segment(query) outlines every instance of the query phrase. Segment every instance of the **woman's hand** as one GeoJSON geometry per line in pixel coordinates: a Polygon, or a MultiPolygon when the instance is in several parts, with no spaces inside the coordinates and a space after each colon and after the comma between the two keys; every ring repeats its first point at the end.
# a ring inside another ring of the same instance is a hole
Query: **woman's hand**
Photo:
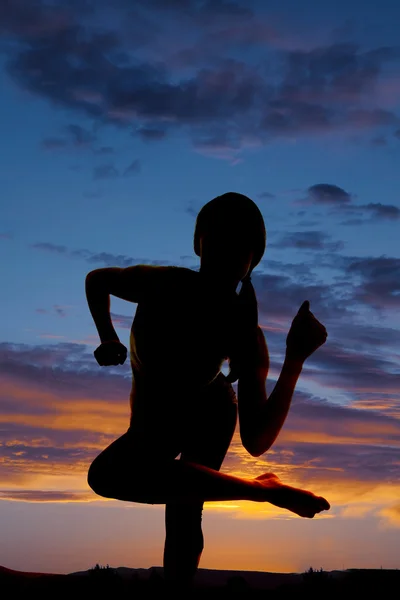
{"type": "Polygon", "coordinates": [[[97,361],[100,366],[107,366],[123,364],[127,357],[127,348],[121,343],[117,340],[111,340],[113,341],[104,342],[94,351],[94,355],[97,361]]]}
{"type": "Polygon", "coordinates": [[[286,340],[286,354],[287,358],[294,359],[303,362],[318,348],[325,343],[328,335],[326,329],[323,324],[318,321],[309,309],[310,304],[309,301],[304,301],[293,321],[286,340]]]}

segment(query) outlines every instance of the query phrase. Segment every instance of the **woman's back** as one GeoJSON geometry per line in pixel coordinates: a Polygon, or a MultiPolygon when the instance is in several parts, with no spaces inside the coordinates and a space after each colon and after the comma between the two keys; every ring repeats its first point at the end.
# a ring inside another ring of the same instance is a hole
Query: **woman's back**
{"type": "Polygon", "coordinates": [[[229,300],[217,296],[212,288],[204,286],[199,273],[186,268],[176,267],[155,267],[151,285],[142,295],[142,301],[138,304],[131,330],[130,343],[131,363],[134,380],[137,384],[142,381],[147,385],[155,386],[169,384],[177,391],[181,388],[187,389],[188,385],[195,389],[205,386],[217,376],[224,361],[228,356],[234,320],[234,310],[237,294],[231,295],[229,300]]]}

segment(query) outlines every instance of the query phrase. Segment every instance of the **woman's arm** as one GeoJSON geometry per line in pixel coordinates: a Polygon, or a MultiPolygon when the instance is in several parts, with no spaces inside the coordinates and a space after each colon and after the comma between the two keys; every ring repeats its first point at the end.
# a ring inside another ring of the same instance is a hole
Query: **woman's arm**
{"type": "MultiPolygon", "coordinates": [[[[305,361],[315,350],[325,343],[327,338],[326,328],[315,317],[309,309],[309,301],[304,301],[293,321],[286,340],[286,351],[285,360],[278,380],[269,398],[267,396],[265,384],[268,371],[263,365],[266,361],[264,348],[259,335],[258,342],[254,356],[259,359],[255,361],[255,367],[251,368],[252,360],[248,361],[247,366],[239,376],[238,387],[238,396],[240,431],[243,444],[250,454],[256,457],[267,451],[275,441],[286,419],[295,387],[305,361]]],[[[249,354],[253,360],[252,346],[248,345],[249,354]]]]}
{"type": "Polygon", "coordinates": [[[247,451],[253,456],[257,457],[266,452],[272,445],[276,439],[286,419],[295,387],[303,366],[302,362],[286,356],[280,375],[271,394],[267,398],[265,372],[256,369],[241,376],[238,381],[238,400],[240,432],[242,442],[247,451]]]}
{"type": "Polygon", "coordinates": [[[102,343],[119,339],[113,326],[110,315],[110,295],[134,303],[138,303],[143,300],[146,294],[156,294],[155,282],[169,268],[153,265],[143,265],[139,264],[124,268],[110,267],[95,269],[87,274],[85,282],[85,288],[88,305],[102,343]]]}
{"type": "Polygon", "coordinates": [[[86,277],[85,284],[85,289],[88,305],[99,335],[101,343],[103,343],[114,340],[119,341],[118,336],[113,326],[110,314],[110,301],[109,272],[105,272],[101,269],[90,272],[86,277]]]}

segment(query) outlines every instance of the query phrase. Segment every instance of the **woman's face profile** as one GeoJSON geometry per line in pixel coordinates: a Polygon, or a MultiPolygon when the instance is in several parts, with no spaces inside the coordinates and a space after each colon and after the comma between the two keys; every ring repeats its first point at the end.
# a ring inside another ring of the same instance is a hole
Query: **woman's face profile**
{"type": "Polygon", "coordinates": [[[218,233],[208,232],[200,236],[200,251],[201,263],[203,272],[214,273],[223,279],[227,278],[231,281],[239,281],[244,278],[251,266],[253,254],[250,241],[244,239],[240,232],[228,231],[222,231],[218,233]]]}

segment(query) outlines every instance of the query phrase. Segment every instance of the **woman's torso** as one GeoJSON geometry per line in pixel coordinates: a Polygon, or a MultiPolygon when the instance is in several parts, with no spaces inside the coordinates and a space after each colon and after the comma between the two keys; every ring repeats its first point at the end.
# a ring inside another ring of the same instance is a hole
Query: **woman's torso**
{"type": "Polygon", "coordinates": [[[190,402],[190,397],[203,390],[212,382],[221,382],[220,369],[228,356],[234,321],[234,313],[237,294],[232,294],[228,300],[214,294],[212,290],[203,285],[198,272],[178,267],[155,267],[151,288],[143,296],[143,300],[138,304],[130,335],[130,357],[133,377],[131,397],[131,407],[139,409],[145,397],[148,410],[167,404],[169,408],[190,402]]]}

